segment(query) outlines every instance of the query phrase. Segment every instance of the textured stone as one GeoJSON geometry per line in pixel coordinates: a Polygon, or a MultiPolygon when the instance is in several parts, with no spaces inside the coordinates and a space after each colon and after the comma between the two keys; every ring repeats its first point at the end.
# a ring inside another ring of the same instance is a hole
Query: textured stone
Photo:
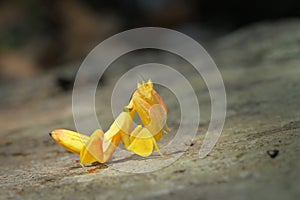
{"type": "MultiPolygon", "coordinates": [[[[199,94],[200,107],[204,107],[201,114],[203,117],[197,137],[186,153],[172,165],[154,172],[143,174],[131,174],[117,171],[109,167],[104,167],[91,174],[87,174],[75,161],[79,157],[67,152],[52,141],[48,134],[53,129],[62,127],[74,129],[71,110],[71,92],[58,92],[55,85],[40,85],[36,90],[43,98],[34,93],[35,98],[31,99],[28,93],[22,93],[21,101],[16,100],[13,104],[2,104],[0,116],[1,121],[0,158],[1,167],[0,198],[32,199],[153,199],[158,197],[164,199],[300,199],[300,162],[299,158],[300,150],[300,93],[300,53],[299,49],[300,35],[300,20],[290,20],[277,22],[267,22],[253,25],[237,31],[221,38],[212,45],[212,56],[216,61],[222,74],[226,88],[228,101],[228,114],[223,132],[216,146],[210,154],[204,159],[199,159],[198,154],[205,132],[210,113],[208,108],[210,104],[205,95],[199,94]],[[271,158],[266,152],[271,149],[276,149],[280,151],[275,160],[271,158]]],[[[99,120],[109,124],[111,119],[107,119],[107,114],[103,111],[99,116],[99,120]]],[[[102,94],[109,96],[110,82],[101,89],[102,94]]],[[[177,119],[170,115],[169,121],[171,128],[179,123],[177,119]]],[[[128,165],[138,162],[139,157],[134,157],[125,161],[128,165]]],[[[45,80],[55,80],[56,74],[55,73],[40,79],[45,80]]],[[[190,79],[194,86],[197,82],[190,73],[190,79]]],[[[200,84],[198,92],[204,91],[200,84]]],[[[151,162],[152,157],[142,162],[151,162]]],[[[23,86],[19,86],[17,91],[21,91],[23,86]]],[[[173,109],[179,109],[172,105],[169,105],[173,109]]],[[[100,104],[105,102],[96,102],[100,104]]]]}

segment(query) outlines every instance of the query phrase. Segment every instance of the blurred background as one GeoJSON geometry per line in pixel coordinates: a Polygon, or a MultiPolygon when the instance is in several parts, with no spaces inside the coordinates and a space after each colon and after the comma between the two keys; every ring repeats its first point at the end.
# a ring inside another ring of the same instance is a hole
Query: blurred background
{"type": "MultiPolygon", "coordinates": [[[[297,33],[293,37],[289,34],[299,26],[296,19],[300,16],[300,1],[294,0],[268,0],[260,1],[256,0],[244,2],[236,0],[219,1],[213,0],[191,0],[187,1],[179,0],[134,0],[130,1],[116,0],[107,1],[87,0],[47,0],[43,1],[35,0],[24,1],[20,0],[0,1],[0,103],[3,113],[0,117],[5,129],[13,130],[33,124],[32,119],[37,119],[40,123],[56,119],[58,115],[49,113],[44,104],[48,104],[51,110],[59,109],[57,97],[63,94],[69,94],[68,99],[61,105],[68,105],[69,110],[71,105],[70,95],[77,70],[84,59],[93,48],[108,37],[125,30],[138,27],[151,26],[165,27],[181,31],[201,43],[217,63],[220,70],[227,66],[235,66],[243,74],[230,73],[229,81],[236,80],[247,72],[238,66],[258,66],[265,58],[269,61],[275,57],[275,61],[298,56],[297,33]],[[17,115],[19,123],[14,122],[17,115]],[[282,42],[277,37],[283,37],[282,42]],[[30,112],[32,117],[27,117],[30,112]]],[[[170,65],[175,64],[181,73],[192,72],[192,67],[187,68],[179,58],[175,59],[173,55],[163,54],[164,58],[170,56],[173,60],[164,59],[154,51],[137,52],[129,59],[118,59],[115,66],[109,68],[111,72],[110,78],[119,76],[127,69],[137,65],[149,62],[167,60],[164,64],[170,65]]],[[[101,80],[105,84],[105,73],[101,80]]],[[[109,105],[109,98],[107,98],[107,105],[109,105]]]]}
{"type": "Polygon", "coordinates": [[[51,69],[63,66],[67,64],[81,62],[90,50],[105,39],[121,31],[136,27],[151,26],[167,27],[181,31],[208,46],[211,41],[223,35],[255,22],[296,17],[300,17],[300,2],[296,0],[267,0],[261,1],[255,0],[246,2],[235,0],[220,1],[212,0],[191,0],[187,1],[179,0],[134,0],[130,1],[114,0],[108,1],[86,0],[47,0],[43,1],[35,0],[24,1],[20,0],[0,1],[0,83],[11,83],[35,78],[51,69]]]}

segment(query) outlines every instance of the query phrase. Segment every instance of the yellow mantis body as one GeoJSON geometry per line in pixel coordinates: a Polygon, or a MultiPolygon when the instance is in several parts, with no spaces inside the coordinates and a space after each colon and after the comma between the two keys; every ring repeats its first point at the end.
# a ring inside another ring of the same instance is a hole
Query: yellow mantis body
{"type": "Polygon", "coordinates": [[[133,94],[129,103],[115,120],[108,130],[104,134],[102,130],[98,129],[94,131],[90,137],[76,132],[64,129],[57,129],[51,132],[50,136],[62,146],[68,150],[75,153],[80,154],[80,165],[95,163],[94,162],[106,163],[111,158],[116,148],[122,140],[124,148],[127,150],[144,157],[148,156],[153,152],[153,148],[155,148],[157,152],[161,154],[156,142],[158,140],[162,137],[162,133],[165,132],[164,127],[167,115],[167,108],[163,100],[158,93],[154,90],[152,81],[150,79],[147,83],[143,82],[137,84],[137,89],[133,94]],[[133,129],[132,125],[135,113],[138,114],[144,126],[138,125],[133,129]]]}

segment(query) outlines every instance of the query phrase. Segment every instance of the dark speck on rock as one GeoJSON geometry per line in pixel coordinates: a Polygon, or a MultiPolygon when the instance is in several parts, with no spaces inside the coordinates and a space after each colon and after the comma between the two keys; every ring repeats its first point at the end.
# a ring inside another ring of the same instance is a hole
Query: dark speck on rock
{"type": "Polygon", "coordinates": [[[187,170],[183,169],[178,170],[174,171],[174,173],[183,173],[187,170]]]}
{"type": "Polygon", "coordinates": [[[267,150],[267,154],[272,158],[274,158],[279,154],[279,150],[275,149],[273,150],[267,150]]]}

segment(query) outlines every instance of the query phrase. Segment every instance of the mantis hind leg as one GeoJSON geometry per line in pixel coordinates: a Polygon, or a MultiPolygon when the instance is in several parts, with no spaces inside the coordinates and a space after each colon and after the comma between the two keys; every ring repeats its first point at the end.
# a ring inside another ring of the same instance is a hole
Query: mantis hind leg
{"type": "Polygon", "coordinates": [[[102,146],[104,135],[103,131],[99,129],[93,132],[93,133],[90,137],[89,141],[85,144],[80,152],[80,163],[83,167],[84,164],[90,164],[94,162],[98,162],[103,163],[104,159],[103,160],[104,154],[102,148],[102,146]]]}
{"type": "Polygon", "coordinates": [[[152,153],[153,149],[153,143],[152,139],[153,137],[148,129],[144,128],[140,125],[138,125],[131,134],[130,137],[130,145],[128,146],[128,150],[133,152],[134,153],[143,157],[147,157],[148,156],[152,153]]]}
{"type": "Polygon", "coordinates": [[[162,156],[163,156],[156,142],[156,140],[155,138],[147,128],[144,128],[140,125],[136,127],[136,129],[131,133],[130,140],[130,144],[127,149],[138,155],[145,157],[149,156],[153,151],[153,146],[157,152],[162,156]]]}
{"type": "Polygon", "coordinates": [[[132,120],[130,115],[126,112],[119,113],[119,115],[106,133],[104,134],[102,130],[96,130],[91,136],[89,140],[86,144],[82,149],[80,153],[80,160],[81,164],[90,164],[97,161],[97,162],[104,163],[108,161],[111,157],[119,143],[121,139],[126,149],[129,144],[129,136],[132,126],[132,120]]]}
{"type": "Polygon", "coordinates": [[[158,152],[160,156],[164,157],[159,148],[156,142],[156,139],[153,137],[151,138],[156,151],[158,152]]]}

